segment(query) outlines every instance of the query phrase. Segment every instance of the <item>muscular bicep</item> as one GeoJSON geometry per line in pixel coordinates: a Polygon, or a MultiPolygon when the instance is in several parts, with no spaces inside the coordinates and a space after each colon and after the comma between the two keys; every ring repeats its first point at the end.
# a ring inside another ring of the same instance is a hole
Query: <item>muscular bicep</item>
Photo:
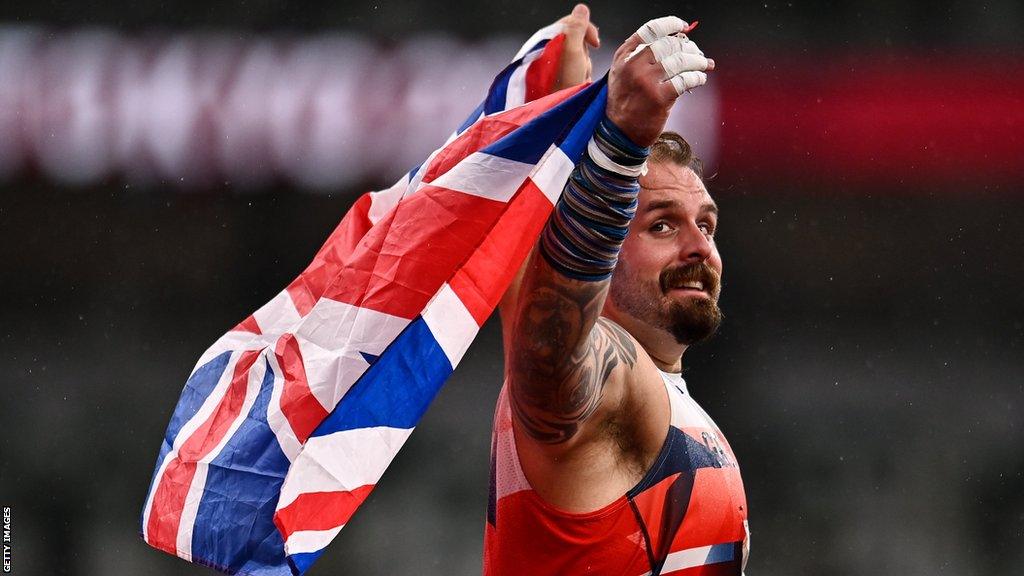
{"type": "Polygon", "coordinates": [[[525,273],[507,351],[510,398],[514,416],[523,431],[534,440],[547,444],[563,444],[577,437],[600,421],[599,413],[620,403],[624,383],[635,365],[637,353],[633,340],[617,325],[599,316],[607,291],[607,281],[595,282],[572,280],[555,271],[535,252],[525,273]]]}

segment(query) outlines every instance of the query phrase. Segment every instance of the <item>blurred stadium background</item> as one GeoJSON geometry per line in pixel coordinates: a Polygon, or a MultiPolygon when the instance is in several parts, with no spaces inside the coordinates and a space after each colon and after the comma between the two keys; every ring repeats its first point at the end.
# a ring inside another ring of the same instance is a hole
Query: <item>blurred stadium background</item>
{"type": "MultiPolygon", "coordinates": [[[[710,186],[724,212],[719,242],[726,263],[722,335],[684,357],[691,390],[724,429],[743,466],[753,533],[752,575],[1017,574],[1024,561],[1024,128],[1024,4],[1011,0],[982,2],[844,2],[672,3],[591,2],[603,38],[597,73],[621,40],[648,18],[671,12],[703,22],[695,37],[720,66],[707,89],[683,98],[673,120],[718,172],[710,186]]],[[[115,1],[0,5],[0,387],[0,504],[13,507],[14,574],[212,574],[147,547],[136,535],[141,506],[168,418],[195,359],[215,338],[276,293],[301,270],[359,192],[389,184],[438,144],[471,107],[518,41],[572,9],[569,3],[388,2],[375,5],[319,1],[131,2],[115,1]]],[[[480,569],[491,414],[501,374],[497,327],[491,322],[376,490],[310,574],[477,574],[480,569]]]]}

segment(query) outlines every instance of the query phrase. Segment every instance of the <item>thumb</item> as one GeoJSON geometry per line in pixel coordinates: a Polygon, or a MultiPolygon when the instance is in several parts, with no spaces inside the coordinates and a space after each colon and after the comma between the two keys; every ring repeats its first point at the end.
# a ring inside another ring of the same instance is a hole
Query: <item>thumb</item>
{"type": "Polygon", "coordinates": [[[590,9],[584,4],[580,3],[575,6],[570,14],[563,19],[564,29],[567,42],[574,46],[577,44],[581,45],[590,25],[590,9]]]}

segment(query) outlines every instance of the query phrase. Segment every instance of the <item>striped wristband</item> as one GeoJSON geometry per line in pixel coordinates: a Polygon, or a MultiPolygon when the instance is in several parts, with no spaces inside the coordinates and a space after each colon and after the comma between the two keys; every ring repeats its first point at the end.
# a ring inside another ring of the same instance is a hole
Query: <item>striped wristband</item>
{"type": "Polygon", "coordinates": [[[595,130],[595,137],[590,140],[587,151],[594,163],[608,171],[621,175],[636,178],[646,173],[646,161],[650,149],[637,146],[616,126],[605,117],[595,130]]]}
{"type": "Polygon", "coordinates": [[[639,188],[638,177],[642,174],[649,149],[636,146],[608,119],[604,118],[600,123],[583,156],[570,177],[541,237],[540,252],[553,268],[569,278],[586,281],[600,281],[608,278],[615,266],[620,248],[636,209],[639,188]]]}

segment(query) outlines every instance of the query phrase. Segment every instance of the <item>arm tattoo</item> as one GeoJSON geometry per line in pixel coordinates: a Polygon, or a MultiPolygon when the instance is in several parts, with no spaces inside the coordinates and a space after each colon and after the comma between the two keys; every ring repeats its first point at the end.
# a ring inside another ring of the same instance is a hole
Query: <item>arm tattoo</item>
{"type": "Polygon", "coordinates": [[[543,443],[559,444],[575,436],[582,425],[601,405],[605,385],[620,363],[632,368],[637,358],[632,339],[614,323],[599,319],[610,277],[637,206],[638,178],[650,150],[637,146],[606,117],[598,125],[583,157],[575,168],[538,242],[535,261],[529,266],[521,288],[510,353],[510,399],[515,416],[530,436],[543,443]]]}
{"type": "Polygon", "coordinates": [[[528,435],[540,442],[554,444],[565,442],[577,433],[580,426],[600,406],[603,389],[613,371],[622,363],[630,369],[636,364],[637,352],[631,337],[611,321],[601,318],[594,323],[604,299],[604,283],[577,283],[574,290],[565,290],[563,278],[551,278],[547,285],[537,286],[528,294],[524,294],[519,323],[516,328],[519,339],[512,356],[514,378],[510,382],[511,407],[528,435]]]}

